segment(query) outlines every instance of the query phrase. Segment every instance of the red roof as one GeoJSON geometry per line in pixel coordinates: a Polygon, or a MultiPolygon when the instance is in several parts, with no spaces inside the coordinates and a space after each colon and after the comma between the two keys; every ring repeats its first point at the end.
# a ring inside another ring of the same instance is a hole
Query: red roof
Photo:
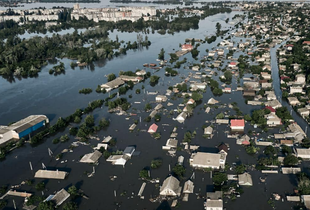
{"type": "Polygon", "coordinates": [[[305,41],[301,44],[305,44],[310,45],[310,41],[305,41]]]}
{"type": "Polygon", "coordinates": [[[230,65],[236,65],[238,63],[234,62],[230,62],[230,65]]]}
{"type": "Polygon", "coordinates": [[[289,79],[291,78],[287,76],[281,76],[280,78],[282,79],[280,80],[289,79]]]}
{"type": "Polygon", "coordinates": [[[287,44],[286,47],[294,47],[294,45],[292,44],[287,44]]]}
{"type": "Polygon", "coordinates": [[[250,145],[250,142],[246,140],[245,140],[241,143],[244,145],[250,145]]]}
{"type": "Polygon", "coordinates": [[[276,112],[276,110],[270,106],[266,106],[265,109],[267,109],[274,113],[276,112]]]}
{"type": "Polygon", "coordinates": [[[155,123],[153,123],[148,130],[149,133],[155,133],[157,131],[158,127],[155,123]]]}
{"type": "Polygon", "coordinates": [[[193,49],[193,46],[190,44],[183,44],[182,47],[182,49],[193,49]]]}
{"type": "Polygon", "coordinates": [[[245,125],[244,119],[236,119],[229,121],[231,122],[231,126],[235,126],[242,127],[240,126],[244,127],[245,125]]]}
{"type": "Polygon", "coordinates": [[[189,99],[187,103],[188,104],[194,104],[195,102],[195,100],[191,99],[189,99]]]}

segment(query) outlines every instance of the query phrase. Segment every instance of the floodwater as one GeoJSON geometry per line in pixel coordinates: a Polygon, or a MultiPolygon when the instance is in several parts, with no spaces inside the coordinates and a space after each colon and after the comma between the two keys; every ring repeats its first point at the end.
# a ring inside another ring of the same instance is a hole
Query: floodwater
{"type": "MultiPolygon", "coordinates": [[[[151,171],[151,177],[160,179],[160,185],[169,174],[169,164],[171,168],[176,164],[178,156],[183,155],[186,172],[181,185],[192,175],[193,171],[188,162],[190,154],[184,151],[177,151],[177,157],[169,157],[161,148],[166,142],[174,126],[178,127],[178,140],[182,141],[184,133],[189,130],[198,132],[191,144],[201,146],[210,151],[214,151],[221,142],[229,143],[230,149],[227,159],[228,164],[241,162],[247,164],[255,164],[256,158],[246,154],[243,147],[235,144],[235,139],[228,139],[224,131],[230,131],[226,125],[216,126],[216,132],[213,139],[203,139],[203,126],[206,120],[213,120],[218,113],[230,110],[228,114],[235,114],[232,110],[225,108],[212,109],[209,114],[204,113],[203,105],[212,97],[224,104],[232,102],[237,102],[240,109],[244,114],[250,113],[255,107],[246,105],[241,92],[235,92],[218,97],[213,96],[211,91],[208,87],[202,103],[195,108],[193,116],[187,119],[185,124],[180,124],[167,117],[167,113],[162,113],[162,118],[158,125],[162,137],[158,140],[151,138],[149,134],[141,130],[147,130],[151,123],[140,122],[133,133],[128,132],[129,125],[140,118],[144,119],[149,113],[141,112],[127,120],[122,116],[112,115],[107,112],[107,107],[98,108],[92,113],[97,123],[103,116],[111,120],[111,124],[107,129],[98,133],[99,138],[110,135],[116,138],[117,142],[116,149],[122,150],[129,145],[136,145],[141,154],[129,160],[124,169],[120,166],[113,166],[101,158],[98,166],[95,166],[96,172],[92,178],[88,178],[84,173],[93,171],[93,165],[78,163],[79,158],[84,154],[92,151],[90,146],[80,146],[74,149],[72,153],[64,153],[63,160],[67,163],[62,163],[48,156],[48,147],[56,155],[69,146],[73,139],[66,143],[52,144],[52,139],[68,133],[67,129],[53,137],[48,138],[45,142],[35,148],[28,145],[9,154],[6,160],[0,163],[1,178],[0,185],[16,185],[27,179],[33,179],[35,171],[42,168],[42,162],[49,169],[58,169],[70,172],[68,178],[60,181],[50,180],[45,180],[46,184],[45,196],[61,189],[74,185],[83,190],[90,199],[78,199],[79,209],[164,209],[170,208],[158,208],[160,203],[150,203],[149,198],[155,197],[160,193],[157,185],[148,183],[143,194],[145,199],[138,198],[137,194],[143,181],[138,180],[140,170],[150,166],[151,160],[155,158],[163,158],[163,167],[151,171]],[[111,181],[109,177],[117,175],[116,181],[111,181]],[[29,162],[31,161],[34,171],[30,171],[29,162]],[[118,195],[114,198],[114,189],[118,195]]],[[[236,12],[228,14],[218,14],[201,21],[199,29],[169,35],[149,34],[148,37],[152,44],[148,49],[130,51],[124,56],[107,61],[97,62],[94,69],[89,68],[70,70],[70,64],[71,60],[63,59],[66,69],[66,75],[52,76],[47,73],[53,65],[49,65],[43,68],[38,78],[30,78],[10,83],[4,79],[0,79],[1,90],[0,113],[0,124],[6,124],[32,114],[44,114],[48,116],[52,124],[59,118],[73,113],[75,109],[86,107],[89,101],[106,98],[109,94],[98,94],[94,92],[88,95],[78,95],[78,90],[84,88],[91,88],[95,89],[98,85],[106,82],[104,75],[141,68],[143,63],[154,62],[163,46],[167,54],[179,48],[179,43],[184,43],[185,38],[202,38],[215,33],[215,23],[220,22],[223,28],[232,27],[224,22],[227,17],[232,18],[236,12]]],[[[267,202],[272,193],[276,192],[282,196],[296,188],[296,178],[283,175],[268,175],[266,184],[259,184],[260,172],[252,171],[254,187],[244,188],[244,194],[234,202],[225,200],[224,206],[229,210],[242,209],[264,210],[273,209],[267,202]]],[[[130,93],[134,97],[127,99],[132,103],[132,107],[142,110],[144,101],[155,101],[155,96],[143,94],[135,95],[135,89],[144,85],[147,91],[158,91],[163,95],[168,87],[182,80],[180,76],[176,77],[165,77],[163,69],[154,74],[161,76],[160,83],[156,87],[151,87],[148,80],[135,86],[133,90],[128,90],[127,97],[130,93]],[[135,104],[136,100],[142,104],[135,104]]],[[[212,191],[212,181],[209,173],[195,171],[195,194],[189,195],[189,202],[181,202],[178,209],[203,209],[204,199],[198,199],[196,194],[204,196],[207,191],[212,191]]],[[[112,40],[117,34],[120,40],[124,39],[134,41],[137,34],[114,32],[109,35],[112,40]]],[[[217,45],[221,39],[211,44],[204,44],[199,47],[200,56],[206,55],[205,50],[217,45]]],[[[279,201],[275,203],[278,209],[290,209],[295,204],[279,201]]],[[[32,192],[41,195],[33,187],[23,186],[18,190],[32,192]]],[[[174,105],[166,109],[175,109],[184,99],[170,100],[174,105]]],[[[20,210],[24,199],[14,198],[16,204],[20,210]]],[[[181,68],[179,71],[181,76],[187,75],[189,70],[181,68]]],[[[13,198],[8,198],[9,204],[7,209],[13,209],[13,198]]],[[[190,53],[185,56],[190,62],[199,63],[192,59],[190,53]]],[[[238,85],[234,77],[232,84],[233,90],[238,85]]],[[[96,145],[98,140],[91,140],[91,145],[96,145]]],[[[246,130],[254,128],[247,125],[246,130]]],[[[43,180],[35,180],[35,183],[43,180]]]]}

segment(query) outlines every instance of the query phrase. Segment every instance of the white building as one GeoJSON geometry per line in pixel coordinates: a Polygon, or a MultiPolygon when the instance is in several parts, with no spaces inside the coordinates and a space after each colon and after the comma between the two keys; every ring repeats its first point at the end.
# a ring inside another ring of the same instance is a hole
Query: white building
{"type": "Polygon", "coordinates": [[[210,126],[206,127],[204,130],[204,134],[207,135],[211,135],[213,131],[213,128],[210,126]]]}
{"type": "Polygon", "coordinates": [[[217,191],[215,192],[208,192],[206,198],[205,206],[205,210],[223,210],[223,202],[222,193],[221,191],[217,191]]]}
{"type": "Polygon", "coordinates": [[[300,104],[300,101],[296,98],[298,97],[289,97],[287,98],[289,103],[291,106],[295,106],[300,104]]]}
{"type": "Polygon", "coordinates": [[[187,116],[188,115],[184,112],[183,112],[179,114],[176,119],[179,123],[184,123],[185,120],[187,116]]]}
{"type": "Polygon", "coordinates": [[[192,154],[190,160],[190,165],[195,168],[204,168],[219,169],[222,167],[224,167],[226,160],[226,156],[225,154],[213,153],[198,152],[192,154]]]}
{"type": "Polygon", "coordinates": [[[248,173],[245,173],[238,175],[238,181],[239,185],[241,185],[252,186],[253,184],[252,178],[250,174],[248,173]]]}
{"type": "Polygon", "coordinates": [[[310,148],[295,148],[294,151],[295,149],[295,153],[298,158],[309,159],[310,159],[310,148]]]}
{"type": "Polygon", "coordinates": [[[277,115],[273,113],[270,113],[264,116],[267,120],[267,125],[270,127],[277,126],[282,124],[281,120],[277,115]]]}
{"type": "Polygon", "coordinates": [[[31,115],[27,117],[12,124],[8,126],[0,126],[0,145],[7,143],[7,142],[20,139],[24,137],[27,137],[37,130],[49,123],[49,119],[44,115],[31,115]]]}
{"type": "Polygon", "coordinates": [[[290,87],[290,94],[298,93],[302,93],[303,92],[303,88],[301,87],[296,86],[298,87],[291,86],[293,87],[290,87]]]}
{"type": "Polygon", "coordinates": [[[169,177],[165,179],[161,187],[160,188],[160,195],[163,196],[180,196],[181,191],[180,182],[179,180],[172,176],[169,176],[169,177]]]}
{"type": "Polygon", "coordinates": [[[155,98],[156,102],[166,102],[168,98],[166,97],[168,96],[162,95],[157,95],[155,98]]]}

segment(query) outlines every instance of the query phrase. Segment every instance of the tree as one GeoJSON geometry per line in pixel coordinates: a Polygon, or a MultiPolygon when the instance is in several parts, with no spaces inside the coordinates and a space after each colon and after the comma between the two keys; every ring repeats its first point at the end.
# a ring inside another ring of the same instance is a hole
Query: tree
{"type": "Polygon", "coordinates": [[[256,154],[256,153],[259,148],[257,148],[252,145],[251,145],[247,147],[246,146],[246,150],[247,154],[251,154],[250,155],[256,154]]]}
{"type": "Polygon", "coordinates": [[[159,54],[158,55],[158,59],[163,60],[164,60],[164,56],[165,52],[163,48],[162,48],[159,54]]]}
{"type": "Polygon", "coordinates": [[[247,115],[244,115],[244,119],[247,121],[251,121],[252,118],[251,117],[249,114],[245,114],[247,115]]]}
{"type": "Polygon", "coordinates": [[[68,188],[68,192],[72,198],[74,198],[79,195],[77,188],[73,185],[68,188]]]}
{"type": "Polygon", "coordinates": [[[45,183],[43,182],[39,182],[41,183],[36,184],[35,189],[39,191],[43,191],[45,188],[45,183]]]}
{"type": "Polygon", "coordinates": [[[268,156],[275,156],[277,154],[277,150],[272,146],[267,146],[264,151],[264,154],[268,156]]]}
{"type": "Polygon", "coordinates": [[[125,87],[120,87],[119,89],[119,93],[120,95],[125,94],[126,94],[127,90],[127,88],[125,87]]]}
{"type": "Polygon", "coordinates": [[[105,128],[109,126],[110,122],[104,118],[103,118],[99,121],[99,125],[101,129],[105,128]]]}
{"type": "Polygon", "coordinates": [[[231,71],[226,70],[224,73],[226,83],[230,84],[232,79],[232,75],[231,71]]]}
{"type": "Polygon", "coordinates": [[[302,145],[301,143],[302,147],[307,148],[309,148],[310,146],[310,139],[308,138],[304,138],[302,141],[302,145]]]}
{"type": "Polygon", "coordinates": [[[3,200],[1,200],[0,203],[0,209],[4,209],[5,206],[6,208],[7,202],[8,201],[3,200]]]}
{"type": "Polygon", "coordinates": [[[60,139],[58,138],[56,138],[51,141],[53,142],[51,143],[56,144],[60,142],[60,139]]]}
{"type": "Polygon", "coordinates": [[[90,127],[94,126],[94,119],[93,115],[87,115],[85,119],[86,126],[90,127]]]}
{"type": "Polygon", "coordinates": [[[152,108],[151,104],[147,103],[145,106],[145,111],[148,111],[152,109],[152,108]]]}
{"type": "Polygon", "coordinates": [[[135,93],[136,91],[136,94],[140,94],[141,90],[140,89],[136,89],[135,93]]]}
{"type": "Polygon", "coordinates": [[[183,175],[184,175],[186,171],[184,167],[185,166],[180,165],[176,165],[172,170],[179,178],[183,177],[183,175]]]}
{"type": "Polygon", "coordinates": [[[242,165],[237,165],[235,171],[236,169],[236,173],[239,174],[243,174],[245,172],[246,168],[244,164],[240,164],[242,165]]]}
{"type": "Polygon", "coordinates": [[[74,123],[80,123],[81,121],[81,117],[77,116],[75,116],[74,121],[74,123]]]}
{"type": "Polygon", "coordinates": [[[68,202],[70,203],[65,203],[63,207],[63,210],[77,210],[78,208],[77,204],[73,202],[68,202]]]}
{"type": "Polygon", "coordinates": [[[108,75],[107,78],[108,81],[112,81],[112,80],[116,79],[116,75],[112,73],[108,75]]]}
{"type": "Polygon", "coordinates": [[[139,177],[143,179],[149,179],[152,177],[150,177],[147,169],[142,169],[139,173],[139,177]]]}
{"type": "Polygon", "coordinates": [[[158,82],[158,81],[160,77],[155,75],[152,75],[150,78],[150,83],[154,83],[153,84],[158,82]]]}
{"type": "Polygon", "coordinates": [[[158,122],[161,120],[161,115],[160,114],[156,114],[154,117],[155,121],[158,122]]]}
{"type": "Polygon", "coordinates": [[[284,158],[283,163],[285,166],[293,166],[297,164],[298,162],[298,158],[295,156],[291,154],[288,155],[284,158]]]}
{"type": "Polygon", "coordinates": [[[77,127],[73,127],[69,129],[69,134],[73,136],[76,136],[78,131],[78,128],[77,127]]]}
{"type": "Polygon", "coordinates": [[[44,201],[46,202],[42,201],[44,202],[40,202],[37,208],[39,210],[54,210],[55,208],[55,204],[51,201],[44,201]]]}
{"type": "Polygon", "coordinates": [[[224,114],[223,113],[219,113],[218,115],[217,113],[216,119],[223,119],[224,118],[224,114]]]}
{"type": "Polygon", "coordinates": [[[191,50],[192,57],[195,58],[198,56],[199,52],[195,47],[193,50],[191,50]]]}
{"type": "Polygon", "coordinates": [[[216,24],[217,33],[218,32],[221,30],[221,25],[218,21],[216,24]]]}
{"type": "Polygon", "coordinates": [[[151,167],[152,169],[156,169],[160,167],[161,166],[163,161],[160,159],[155,159],[151,161],[151,167]]]}
{"type": "Polygon", "coordinates": [[[228,180],[227,175],[228,174],[224,173],[216,172],[213,177],[213,181],[214,185],[219,186],[221,186],[228,180]]]}
{"type": "Polygon", "coordinates": [[[62,136],[61,135],[60,140],[61,142],[65,142],[69,140],[69,138],[67,134],[66,134],[62,136]]]}
{"type": "Polygon", "coordinates": [[[291,154],[292,152],[292,150],[289,146],[285,145],[281,145],[283,155],[284,154],[291,154]]]}
{"type": "Polygon", "coordinates": [[[203,97],[203,95],[199,93],[195,92],[193,92],[192,95],[192,99],[196,101],[196,102],[200,101],[203,97]]]}
{"type": "Polygon", "coordinates": [[[285,122],[291,119],[292,119],[292,117],[289,112],[287,108],[288,107],[283,107],[285,106],[281,107],[280,107],[276,109],[276,114],[280,119],[281,117],[282,122],[285,122]]]}
{"type": "Polygon", "coordinates": [[[299,180],[298,187],[299,193],[302,195],[306,195],[310,194],[310,181],[306,174],[302,173],[299,176],[299,180]]]}

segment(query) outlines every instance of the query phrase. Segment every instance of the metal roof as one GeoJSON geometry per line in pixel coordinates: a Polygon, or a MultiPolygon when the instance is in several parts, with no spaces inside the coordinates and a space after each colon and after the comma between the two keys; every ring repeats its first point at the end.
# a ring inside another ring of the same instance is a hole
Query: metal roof
{"type": "Polygon", "coordinates": [[[12,124],[13,125],[8,126],[8,128],[17,132],[18,133],[19,133],[41,122],[48,119],[46,116],[42,115],[31,115],[17,122],[12,124]]]}

